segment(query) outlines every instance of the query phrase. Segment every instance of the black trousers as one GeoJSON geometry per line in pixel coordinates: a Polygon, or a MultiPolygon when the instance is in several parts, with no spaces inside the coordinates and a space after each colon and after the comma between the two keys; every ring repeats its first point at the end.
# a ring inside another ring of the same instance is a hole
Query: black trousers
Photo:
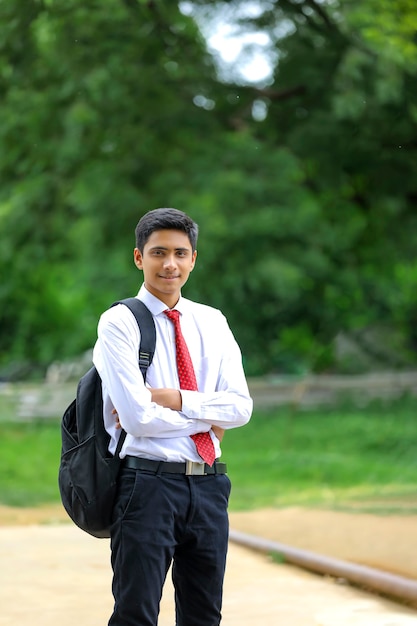
{"type": "Polygon", "coordinates": [[[172,576],[175,590],[176,626],[219,626],[221,618],[222,591],[228,541],[228,521],[227,508],[230,491],[230,481],[227,475],[187,476],[180,474],[158,474],[123,467],[119,479],[119,486],[114,513],[111,541],[113,576],[114,611],[109,621],[109,626],[157,626],[162,590],[169,567],[172,563],[172,576]]]}

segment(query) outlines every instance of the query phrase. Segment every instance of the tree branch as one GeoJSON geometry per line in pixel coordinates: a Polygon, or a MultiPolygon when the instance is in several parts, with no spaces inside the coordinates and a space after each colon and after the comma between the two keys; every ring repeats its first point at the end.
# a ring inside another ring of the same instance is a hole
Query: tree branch
{"type": "Polygon", "coordinates": [[[260,96],[270,98],[268,99],[276,101],[281,100],[285,100],[294,96],[303,94],[307,91],[305,85],[299,85],[282,91],[277,91],[270,89],[265,88],[263,89],[255,89],[254,91],[260,96]]]}
{"type": "Polygon", "coordinates": [[[335,25],[329,17],[326,11],[314,0],[304,0],[305,5],[309,7],[319,16],[329,29],[336,29],[335,25]]]}

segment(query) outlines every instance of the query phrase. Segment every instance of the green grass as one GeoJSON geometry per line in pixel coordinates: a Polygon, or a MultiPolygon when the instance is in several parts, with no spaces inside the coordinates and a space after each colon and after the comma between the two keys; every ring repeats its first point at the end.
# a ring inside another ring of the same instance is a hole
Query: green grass
{"type": "MultiPolygon", "coordinates": [[[[383,512],[391,509],[417,513],[417,400],[409,398],[389,405],[375,403],[361,410],[352,407],[294,412],[289,409],[278,409],[266,413],[257,411],[247,426],[226,433],[223,443],[223,458],[228,464],[232,485],[231,510],[244,510],[270,506],[275,507],[298,505],[306,506],[351,507],[361,510],[372,508],[372,503],[383,512]]],[[[59,500],[57,481],[60,447],[60,428],[58,420],[38,420],[31,423],[2,423],[0,442],[0,503],[25,507],[59,500]]]]}
{"type": "Polygon", "coordinates": [[[270,506],[311,505],[342,507],[355,502],[358,508],[372,507],[372,502],[385,502],[385,509],[396,507],[406,499],[417,512],[417,403],[416,399],[406,399],[389,405],[375,403],[362,410],[350,407],[293,413],[288,409],[254,414],[247,427],[226,433],[223,445],[223,455],[228,464],[233,486],[230,508],[241,510],[270,506]]]}
{"type": "Polygon", "coordinates": [[[57,475],[61,445],[60,438],[60,425],[58,421],[46,419],[27,423],[1,423],[0,452],[0,503],[15,506],[31,506],[43,503],[59,501],[59,494],[57,480],[57,475]]]}

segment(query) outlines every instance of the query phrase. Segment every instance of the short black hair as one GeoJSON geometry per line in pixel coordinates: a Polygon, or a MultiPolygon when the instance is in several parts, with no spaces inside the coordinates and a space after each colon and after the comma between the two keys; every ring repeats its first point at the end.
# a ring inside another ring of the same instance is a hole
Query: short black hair
{"type": "Polygon", "coordinates": [[[198,225],[185,213],[173,208],[157,208],[146,213],[139,221],[135,230],[136,247],[142,254],[145,245],[151,235],[154,231],[170,229],[183,231],[189,238],[193,253],[196,249],[198,234],[198,225]]]}

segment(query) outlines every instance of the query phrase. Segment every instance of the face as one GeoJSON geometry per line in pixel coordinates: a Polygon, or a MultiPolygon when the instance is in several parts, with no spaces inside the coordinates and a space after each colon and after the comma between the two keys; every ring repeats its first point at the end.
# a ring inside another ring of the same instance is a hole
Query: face
{"type": "Polygon", "coordinates": [[[144,283],[149,292],[165,303],[169,308],[173,308],[179,299],[181,287],[186,283],[190,273],[194,267],[197,253],[193,251],[188,237],[183,231],[167,229],[153,232],[144,247],[143,254],[135,247],[134,252],[134,261],[136,266],[144,272],[144,283]]]}

